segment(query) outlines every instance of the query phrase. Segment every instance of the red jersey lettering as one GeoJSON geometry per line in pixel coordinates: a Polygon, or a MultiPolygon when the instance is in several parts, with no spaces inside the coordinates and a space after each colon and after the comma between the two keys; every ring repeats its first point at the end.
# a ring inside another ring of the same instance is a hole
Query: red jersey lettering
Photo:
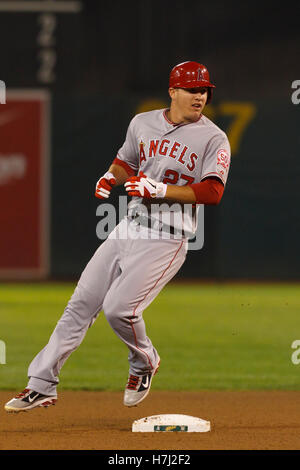
{"type": "Polygon", "coordinates": [[[177,156],[173,153],[177,151],[178,147],[180,147],[180,143],[176,142],[173,145],[169,155],[170,157],[174,158],[177,156]]]}
{"type": "Polygon", "coordinates": [[[149,157],[155,156],[156,154],[159,142],[159,140],[152,140],[150,141],[149,152],[149,157]]]}
{"type": "Polygon", "coordinates": [[[140,144],[140,149],[139,154],[140,166],[143,161],[146,161],[146,158],[144,150],[144,145],[145,145],[143,141],[141,141],[140,144]]]}
{"type": "Polygon", "coordinates": [[[195,162],[198,158],[198,156],[194,153],[193,152],[190,156],[190,163],[191,164],[187,165],[187,168],[191,171],[193,171],[195,167],[195,162]]]}
{"type": "Polygon", "coordinates": [[[165,156],[167,152],[168,148],[167,144],[166,146],[165,144],[168,143],[169,145],[170,141],[166,139],[164,139],[161,143],[159,150],[159,154],[165,156]],[[163,146],[165,145],[165,147],[163,146]]]}
{"type": "Polygon", "coordinates": [[[187,150],[187,147],[185,146],[181,153],[180,158],[179,156],[178,162],[183,163],[181,164],[185,164],[185,160],[184,162],[183,158],[187,150]]]}

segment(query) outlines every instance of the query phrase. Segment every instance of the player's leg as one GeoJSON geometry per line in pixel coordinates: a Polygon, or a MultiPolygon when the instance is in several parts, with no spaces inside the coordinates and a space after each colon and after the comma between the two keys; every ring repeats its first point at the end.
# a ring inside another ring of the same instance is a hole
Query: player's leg
{"type": "Polygon", "coordinates": [[[102,308],[103,301],[107,292],[115,280],[120,274],[119,257],[119,240],[109,238],[100,246],[85,268],[79,280],[75,290],[52,334],[47,345],[38,353],[29,366],[28,371],[29,381],[26,389],[5,405],[6,411],[14,412],[23,411],[39,406],[47,406],[56,402],[56,387],[59,382],[58,375],[63,365],[72,352],[80,345],[88,329],[95,320],[102,308]]]}
{"type": "MultiPolygon", "coordinates": [[[[151,380],[159,361],[158,353],[147,335],[143,315],[144,309],[149,305],[162,289],[176,274],[185,260],[187,247],[186,242],[177,240],[135,240],[128,251],[125,259],[121,263],[122,273],[114,283],[104,299],[103,309],[107,319],[114,331],[129,348],[129,376],[138,377],[136,385],[141,386],[140,382],[145,379],[150,388],[151,380]]],[[[128,407],[142,400],[134,397],[131,405],[124,402],[128,407]]]]}
{"type": "Polygon", "coordinates": [[[78,282],[77,286],[53,332],[47,345],[38,353],[29,366],[28,375],[30,377],[27,388],[29,388],[47,395],[52,395],[56,393],[56,387],[59,381],[58,378],[59,372],[65,362],[70,355],[81,343],[88,329],[95,320],[102,308],[103,301],[106,294],[113,282],[120,273],[120,268],[118,262],[118,241],[108,239],[100,246],[85,268],[78,282]]]}

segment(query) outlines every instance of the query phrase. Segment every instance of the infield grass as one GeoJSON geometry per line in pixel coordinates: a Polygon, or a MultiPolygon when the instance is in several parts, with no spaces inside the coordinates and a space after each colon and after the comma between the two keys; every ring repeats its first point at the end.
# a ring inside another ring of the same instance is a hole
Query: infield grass
{"type": "MultiPolygon", "coordinates": [[[[236,390],[265,389],[300,390],[300,365],[292,364],[291,357],[294,351],[291,347],[293,341],[300,338],[299,320],[300,304],[300,286],[283,284],[196,284],[192,285],[175,283],[166,287],[144,313],[148,336],[152,339],[161,357],[161,368],[152,385],[157,390],[172,390],[229,389],[236,390]]],[[[27,383],[27,368],[34,356],[46,344],[76,285],[69,283],[38,283],[34,284],[3,284],[0,288],[0,339],[6,344],[6,364],[0,364],[0,388],[22,390],[27,383]]],[[[94,325],[88,331],[83,343],[68,359],[60,374],[60,389],[123,390],[128,375],[127,349],[110,328],[102,312],[94,325]]]]}

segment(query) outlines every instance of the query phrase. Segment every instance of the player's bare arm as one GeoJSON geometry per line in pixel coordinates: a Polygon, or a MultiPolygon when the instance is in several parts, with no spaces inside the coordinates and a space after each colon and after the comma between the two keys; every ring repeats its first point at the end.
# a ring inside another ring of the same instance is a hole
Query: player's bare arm
{"type": "Polygon", "coordinates": [[[124,184],[125,182],[129,177],[130,176],[126,170],[121,166],[113,163],[109,168],[109,170],[108,171],[112,173],[114,176],[116,180],[116,184],[114,185],[118,186],[124,184]]]}
{"type": "Polygon", "coordinates": [[[193,203],[212,205],[217,205],[220,201],[222,197],[224,190],[224,186],[220,179],[214,178],[208,178],[201,182],[196,184],[183,186],[167,185],[166,193],[165,198],[172,201],[181,203],[186,204],[195,204],[193,203]]]}

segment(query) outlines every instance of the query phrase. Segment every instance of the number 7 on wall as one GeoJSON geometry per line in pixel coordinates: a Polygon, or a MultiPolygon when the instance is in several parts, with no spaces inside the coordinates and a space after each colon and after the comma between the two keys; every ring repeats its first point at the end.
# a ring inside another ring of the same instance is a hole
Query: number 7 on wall
{"type": "Polygon", "coordinates": [[[240,142],[243,134],[250,122],[254,117],[256,113],[256,108],[254,104],[247,102],[222,102],[218,107],[218,114],[224,116],[233,116],[233,119],[228,126],[226,130],[227,135],[230,143],[232,156],[238,152],[240,146],[240,142]]]}

